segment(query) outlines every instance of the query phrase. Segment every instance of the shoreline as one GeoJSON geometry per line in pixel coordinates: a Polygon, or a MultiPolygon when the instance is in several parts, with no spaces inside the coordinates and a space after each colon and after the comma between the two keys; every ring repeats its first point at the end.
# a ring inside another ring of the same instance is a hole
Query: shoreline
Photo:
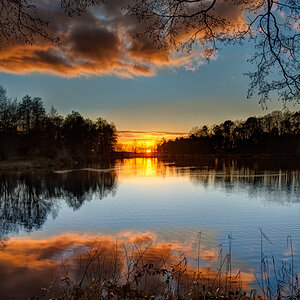
{"type": "Polygon", "coordinates": [[[163,160],[193,160],[197,161],[210,159],[225,159],[248,160],[254,160],[285,159],[289,160],[294,159],[299,160],[299,167],[300,165],[300,154],[217,154],[195,155],[191,155],[187,154],[183,155],[172,155],[153,153],[149,154],[121,153],[115,153],[109,157],[87,160],[81,163],[71,158],[67,161],[63,161],[56,159],[43,158],[31,159],[20,159],[0,161],[0,172],[11,171],[21,172],[21,171],[44,170],[60,170],[66,167],[75,168],[88,165],[86,164],[109,162],[120,159],[147,158],[157,158],[163,160]]]}
{"type": "Polygon", "coordinates": [[[3,171],[27,171],[41,169],[47,169],[59,167],[63,166],[58,163],[58,162],[54,160],[41,158],[42,159],[28,159],[30,160],[22,159],[10,160],[0,161],[0,172],[3,171]]]}

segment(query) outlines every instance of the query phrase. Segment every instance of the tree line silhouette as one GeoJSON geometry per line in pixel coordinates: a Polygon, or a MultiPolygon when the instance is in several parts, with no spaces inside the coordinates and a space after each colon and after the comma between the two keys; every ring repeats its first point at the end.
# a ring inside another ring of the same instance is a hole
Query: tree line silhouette
{"type": "Polygon", "coordinates": [[[27,159],[43,157],[47,158],[68,157],[76,159],[84,159],[92,157],[100,157],[107,156],[113,151],[117,141],[117,133],[115,125],[99,117],[95,122],[80,115],[80,113],[73,111],[65,117],[59,115],[55,108],[51,107],[50,111],[46,112],[43,101],[40,97],[32,97],[28,95],[24,96],[21,101],[14,99],[8,97],[4,88],[0,86],[0,160],[23,158],[27,159]]]}
{"type": "Polygon", "coordinates": [[[245,121],[234,121],[228,120],[218,125],[198,127],[194,127],[187,138],[182,137],[175,140],[163,141],[157,146],[157,152],[163,155],[181,155],[188,154],[195,155],[218,154],[278,154],[282,153],[287,154],[300,154],[300,111],[294,112],[288,112],[275,111],[262,117],[250,117],[245,121]]]}

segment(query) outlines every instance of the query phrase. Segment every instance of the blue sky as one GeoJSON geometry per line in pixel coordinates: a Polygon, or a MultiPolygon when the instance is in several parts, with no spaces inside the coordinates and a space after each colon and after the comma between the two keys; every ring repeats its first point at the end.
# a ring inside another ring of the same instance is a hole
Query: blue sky
{"type": "MultiPolygon", "coordinates": [[[[49,30],[53,36],[58,36],[62,39],[56,44],[43,39],[32,46],[20,42],[4,45],[0,52],[0,84],[6,88],[9,96],[20,99],[27,94],[41,97],[48,109],[53,105],[63,116],[75,110],[87,117],[94,119],[100,116],[115,124],[120,131],[157,131],[188,132],[193,126],[210,125],[228,120],[244,119],[253,115],[261,115],[284,107],[277,100],[275,95],[267,110],[262,110],[257,94],[250,100],[246,98],[249,80],[244,74],[254,68],[247,60],[254,52],[253,44],[246,41],[243,45],[217,45],[220,49],[208,64],[204,58],[203,48],[196,46],[190,54],[183,52],[177,53],[171,45],[164,49],[159,49],[150,38],[134,39],[135,32],[143,32],[143,25],[124,13],[120,0],[110,0],[101,6],[102,14],[97,13],[97,9],[90,9],[80,17],[68,17],[60,7],[59,2],[43,0],[39,8],[39,15],[50,22],[49,30]]],[[[232,22],[244,22],[244,16],[239,7],[226,2],[219,3],[232,22]]]]}
{"type": "Polygon", "coordinates": [[[246,98],[249,79],[244,74],[253,67],[247,61],[251,48],[246,42],[243,46],[239,45],[227,46],[220,50],[215,60],[200,66],[196,71],[189,71],[182,67],[170,69],[166,67],[157,71],[155,75],[148,77],[121,78],[115,75],[108,75],[73,78],[66,78],[59,76],[36,73],[32,74],[19,75],[0,73],[0,82],[7,90],[9,96],[21,98],[26,94],[43,97],[42,98],[48,108],[52,105],[62,114],[66,114],[76,109],[85,116],[94,119],[100,116],[116,124],[119,130],[146,130],[189,131],[192,126],[217,123],[229,119],[242,119],[252,115],[261,115],[276,109],[282,109],[282,105],[274,98],[273,102],[269,103],[267,112],[259,105],[257,96],[250,100],[246,98]]]}

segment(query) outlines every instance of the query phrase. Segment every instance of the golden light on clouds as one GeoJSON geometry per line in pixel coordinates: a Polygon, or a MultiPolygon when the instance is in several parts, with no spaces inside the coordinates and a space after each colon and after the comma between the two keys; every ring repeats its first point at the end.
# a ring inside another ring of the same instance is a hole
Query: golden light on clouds
{"type": "MultiPolygon", "coordinates": [[[[179,54],[174,46],[170,45],[165,48],[159,48],[150,37],[135,39],[136,34],[144,31],[148,24],[141,22],[126,13],[121,7],[125,7],[131,0],[121,1],[105,1],[101,7],[101,13],[96,9],[90,9],[80,17],[68,17],[61,8],[59,1],[43,0],[38,4],[38,13],[41,19],[49,21],[49,32],[52,36],[61,38],[58,43],[53,43],[47,40],[39,39],[37,44],[33,46],[25,44],[16,40],[14,45],[0,42],[1,51],[0,56],[0,71],[9,73],[26,74],[35,72],[50,73],[65,77],[75,77],[95,75],[101,76],[106,75],[113,75],[130,78],[138,76],[154,76],[159,69],[166,68],[174,69],[181,68],[193,71],[207,62],[207,52],[205,48],[201,47],[190,53],[179,54]]],[[[242,11],[231,2],[221,1],[217,6],[220,15],[228,18],[236,25],[245,23],[242,11]]],[[[185,35],[192,35],[195,28],[189,28],[188,32],[184,30],[178,32],[176,40],[185,41],[185,35]]],[[[213,55],[212,59],[217,58],[213,55]]]]}
{"type": "Polygon", "coordinates": [[[184,137],[188,135],[188,133],[182,132],[170,132],[148,131],[150,132],[142,131],[118,131],[119,140],[119,146],[117,150],[122,151],[136,152],[143,153],[148,153],[155,152],[157,144],[164,140],[175,139],[184,136],[184,137]]]}

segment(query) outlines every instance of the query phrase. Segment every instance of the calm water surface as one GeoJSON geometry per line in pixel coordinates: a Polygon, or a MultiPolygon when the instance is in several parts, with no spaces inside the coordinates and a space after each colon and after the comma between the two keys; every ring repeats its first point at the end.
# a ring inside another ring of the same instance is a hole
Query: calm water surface
{"type": "Polygon", "coordinates": [[[233,273],[241,270],[251,285],[256,283],[252,273],[259,273],[261,252],[261,239],[260,228],[270,239],[262,238],[264,255],[273,255],[278,262],[291,260],[287,239],[291,235],[295,254],[295,269],[300,273],[300,207],[300,170],[299,161],[267,161],[269,160],[239,162],[234,160],[220,160],[211,159],[199,162],[177,161],[162,161],[155,158],[137,158],[118,161],[114,164],[77,170],[63,170],[55,172],[33,172],[22,174],[0,174],[0,232],[1,236],[0,267],[0,276],[5,279],[0,282],[1,299],[8,295],[15,294],[19,299],[34,292],[48,280],[47,278],[59,263],[81,249],[85,245],[96,239],[106,243],[118,241],[131,244],[140,241],[151,241],[154,248],[161,249],[168,249],[175,255],[185,254],[190,264],[194,265],[200,231],[201,233],[201,265],[206,266],[215,265],[221,246],[225,254],[228,249],[229,242],[228,235],[232,237],[232,255],[233,273]]]}

